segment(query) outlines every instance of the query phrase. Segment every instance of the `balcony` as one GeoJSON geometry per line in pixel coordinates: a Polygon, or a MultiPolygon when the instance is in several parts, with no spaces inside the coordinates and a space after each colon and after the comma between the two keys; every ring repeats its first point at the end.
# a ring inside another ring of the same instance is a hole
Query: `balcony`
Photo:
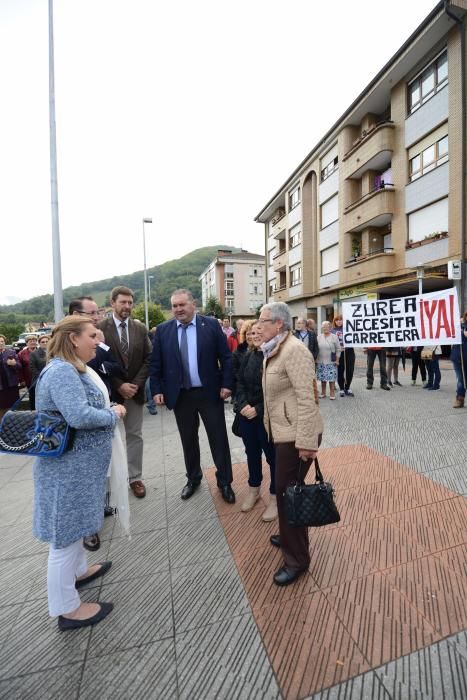
{"type": "Polygon", "coordinates": [[[345,208],[344,225],[346,232],[355,231],[359,231],[370,226],[375,227],[379,227],[387,225],[391,220],[394,210],[394,186],[389,184],[383,184],[378,188],[373,190],[362,197],[345,208]]]}
{"type": "Polygon", "coordinates": [[[349,278],[355,279],[357,275],[362,278],[369,276],[373,276],[376,274],[388,274],[395,271],[395,254],[393,248],[386,248],[374,251],[367,255],[353,257],[344,264],[344,268],[349,270],[349,278]]]}
{"type": "Polygon", "coordinates": [[[278,215],[274,218],[272,220],[270,224],[270,236],[277,237],[283,232],[285,236],[285,231],[287,223],[287,220],[285,212],[280,215],[278,215]]]}
{"type": "Polygon", "coordinates": [[[345,179],[349,178],[358,179],[368,170],[384,170],[387,165],[391,160],[392,153],[394,149],[394,130],[395,126],[392,121],[388,120],[379,123],[363,134],[345,155],[342,164],[342,172],[345,179]]]}
{"type": "Polygon", "coordinates": [[[274,272],[277,272],[283,269],[287,264],[287,252],[288,251],[284,250],[275,255],[273,259],[273,266],[274,272]]]}

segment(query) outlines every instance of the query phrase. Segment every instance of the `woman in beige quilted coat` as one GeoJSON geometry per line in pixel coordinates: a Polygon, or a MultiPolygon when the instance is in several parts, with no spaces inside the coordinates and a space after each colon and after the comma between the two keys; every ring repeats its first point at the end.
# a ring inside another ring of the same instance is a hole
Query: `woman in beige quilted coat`
{"type": "Polygon", "coordinates": [[[279,535],[271,536],[271,544],[282,548],[284,564],[274,575],[275,584],[283,586],[289,585],[307,570],[310,562],[308,528],[293,528],[286,523],[283,495],[288,484],[297,480],[298,476],[305,477],[318,450],[323,430],[323,422],[318,408],[314,359],[308,349],[291,332],[292,322],[288,306],[282,302],[275,302],[262,307],[259,321],[263,337],[262,351],[264,356],[263,377],[264,409],[264,423],[269,436],[275,443],[277,504],[279,519],[279,535]]]}

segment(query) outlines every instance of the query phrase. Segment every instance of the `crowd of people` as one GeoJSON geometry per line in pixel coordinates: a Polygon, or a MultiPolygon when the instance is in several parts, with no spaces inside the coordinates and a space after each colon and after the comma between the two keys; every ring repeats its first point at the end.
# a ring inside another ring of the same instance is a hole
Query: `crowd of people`
{"type": "MultiPolygon", "coordinates": [[[[149,334],[145,325],[131,317],[134,295],[130,288],[118,286],[111,291],[112,314],[101,319],[96,302],[89,296],[72,300],[67,317],[55,326],[50,336],[28,336],[25,349],[16,355],[0,334],[0,413],[17,403],[21,383],[28,387],[31,407],[60,412],[75,432],[72,447],[57,459],[42,457],[34,463],[34,535],[49,544],[48,577],[49,611],[63,631],[96,624],[112,611],[112,603],[82,603],[78,589],[109,571],[111,561],[88,566],[86,551],[100,549],[99,533],[105,516],[112,512],[109,476],[123,461],[116,449],[115,435],[121,430],[127,440],[123,466],[133,496],[141,500],[147,494],[143,479],[143,411],[145,403],[152,414],[161,405],[173,410],[183,449],[186,480],[180,495],[185,502],[195,494],[203,478],[200,459],[199,432],[200,418],[206,428],[220,495],[228,505],[235,503],[231,457],[225,417],[225,402],[231,402],[235,413],[234,430],[244,443],[248,470],[248,489],[240,510],[245,513],[264,503],[258,514],[263,522],[277,521],[277,534],[271,535],[271,544],[282,550],[283,564],[272,576],[278,586],[290,585],[309,567],[308,528],[290,528],[285,517],[283,496],[287,485],[306,475],[319,448],[323,431],[318,398],[336,400],[336,383],[341,397],[354,397],[351,387],[355,364],[355,349],[343,347],[342,315],[321,324],[320,333],[312,319],[297,318],[294,329],[288,305],[279,302],[263,305],[258,320],[238,320],[234,330],[228,318],[221,320],[198,313],[190,290],[176,289],[171,298],[173,318],[161,324],[149,334]],[[269,470],[269,494],[262,494],[263,455],[269,470]]],[[[375,359],[379,362],[381,389],[399,386],[399,361],[405,362],[406,351],[399,348],[369,347],[367,352],[367,389],[373,389],[375,359]]],[[[426,389],[440,388],[439,347],[411,348],[413,385],[419,370],[426,389]]],[[[456,408],[464,407],[467,352],[467,311],[462,320],[462,345],[453,347],[452,358],[457,380],[456,408]]]]}

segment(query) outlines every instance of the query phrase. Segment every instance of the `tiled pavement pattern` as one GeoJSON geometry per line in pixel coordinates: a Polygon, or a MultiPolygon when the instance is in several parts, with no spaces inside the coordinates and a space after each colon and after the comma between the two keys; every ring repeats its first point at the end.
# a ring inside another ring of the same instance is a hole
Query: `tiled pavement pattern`
{"type": "MultiPolygon", "coordinates": [[[[355,380],[356,397],[321,402],[326,425],[321,461],[325,476],[333,481],[343,521],[339,525],[311,532],[311,571],[292,587],[281,590],[271,584],[271,575],[280,562],[279,553],[267,544],[275,525],[260,522],[261,503],[248,515],[238,509],[245,486],[244,450],[239,440],[230,435],[238,505],[228,506],[205,485],[186,503],[178,497],[184,482],[180,444],[173,415],[164,409],[157,417],[145,416],[145,471],[148,494],[145,500],[132,499],[132,540],[124,538],[112,518],[105,521],[101,550],[90,557],[92,562],[112,558],[112,571],[82,594],[86,600],[113,600],[116,610],[98,627],[62,635],[47,617],[45,575],[47,547],[31,538],[31,461],[0,455],[0,698],[145,698],[228,699],[311,698],[315,700],[456,700],[467,697],[466,549],[467,545],[465,444],[467,411],[451,409],[454,390],[453,372],[445,369],[440,393],[409,386],[408,374],[400,377],[405,386],[390,392],[366,391],[363,379],[355,380]]],[[[202,454],[208,480],[213,487],[211,460],[204,436],[202,454]]]]}

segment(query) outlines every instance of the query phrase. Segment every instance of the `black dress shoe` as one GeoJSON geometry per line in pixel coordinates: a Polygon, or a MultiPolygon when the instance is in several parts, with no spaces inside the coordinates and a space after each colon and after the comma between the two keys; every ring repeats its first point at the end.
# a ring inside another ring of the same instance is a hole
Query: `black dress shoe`
{"type": "Polygon", "coordinates": [[[228,484],[226,485],[218,485],[219,488],[221,492],[223,500],[230,504],[234,504],[236,499],[235,500],[235,495],[230,485],[228,484]]]}
{"type": "Polygon", "coordinates": [[[273,546],[278,547],[282,546],[281,545],[280,540],[280,536],[278,535],[272,535],[270,538],[270,542],[273,546]]]}
{"type": "Polygon", "coordinates": [[[83,538],[83,546],[86,550],[91,551],[96,551],[100,548],[101,542],[100,544],[100,539],[98,533],[94,534],[83,538]]]}
{"type": "Polygon", "coordinates": [[[82,620],[66,618],[62,616],[58,616],[58,626],[61,631],[65,631],[84,627],[94,625],[104,619],[113,609],[113,603],[104,603],[99,603],[101,609],[94,616],[82,620]]]}
{"type": "Polygon", "coordinates": [[[283,567],[274,574],[273,581],[279,586],[285,586],[289,585],[299,578],[306,570],[293,570],[283,567]]]}
{"type": "Polygon", "coordinates": [[[181,499],[186,500],[190,498],[198,488],[199,488],[200,484],[199,482],[194,482],[188,481],[186,485],[183,488],[181,494],[181,499]]]}
{"type": "Polygon", "coordinates": [[[75,585],[76,589],[78,589],[96,579],[102,576],[111,568],[112,563],[111,561],[108,561],[100,563],[100,568],[92,574],[85,578],[76,581],[75,585]]]}

